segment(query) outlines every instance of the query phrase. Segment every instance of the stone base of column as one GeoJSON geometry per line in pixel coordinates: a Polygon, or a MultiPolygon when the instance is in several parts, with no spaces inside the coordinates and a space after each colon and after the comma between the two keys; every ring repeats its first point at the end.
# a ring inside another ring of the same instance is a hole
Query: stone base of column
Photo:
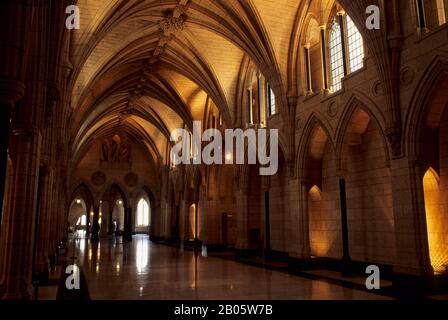
{"type": "Polygon", "coordinates": [[[0,300],[8,301],[29,300],[30,300],[32,296],[31,292],[33,292],[33,288],[31,284],[27,285],[23,284],[22,288],[9,290],[3,286],[1,291],[0,300]]]}

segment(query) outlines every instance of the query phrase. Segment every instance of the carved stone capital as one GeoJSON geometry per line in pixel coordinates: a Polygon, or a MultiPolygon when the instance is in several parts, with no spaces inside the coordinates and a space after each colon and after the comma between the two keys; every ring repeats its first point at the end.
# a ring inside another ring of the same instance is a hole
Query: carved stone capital
{"type": "Polygon", "coordinates": [[[401,131],[397,128],[388,128],[386,132],[387,139],[389,143],[392,154],[393,157],[396,158],[400,157],[402,152],[402,148],[401,141],[402,135],[401,131]]]}

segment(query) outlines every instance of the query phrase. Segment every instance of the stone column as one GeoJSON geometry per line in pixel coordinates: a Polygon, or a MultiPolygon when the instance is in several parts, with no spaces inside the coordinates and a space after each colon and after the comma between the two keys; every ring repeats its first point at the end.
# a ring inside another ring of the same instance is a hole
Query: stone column
{"type": "Polygon", "coordinates": [[[104,201],[103,199],[101,207],[101,218],[100,237],[107,237],[110,233],[111,228],[110,227],[112,222],[110,208],[110,202],[108,201],[104,201]]]}
{"type": "Polygon", "coordinates": [[[304,260],[310,259],[311,255],[309,233],[309,228],[308,197],[306,179],[297,179],[289,180],[289,197],[287,198],[289,202],[290,212],[288,227],[288,231],[289,247],[288,251],[291,258],[295,259],[304,260]]]}
{"type": "Polygon", "coordinates": [[[99,240],[99,206],[95,205],[93,209],[94,214],[93,217],[92,226],[91,241],[94,242],[98,242],[99,240]]]}
{"type": "Polygon", "coordinates": [[[30,13],[24,1],[1,1],[0,4],[0,106],[0,223],[2,222],[2,218],[4,203],[5,187],[7,164],[7,153],[9,142],[11,112],[14,102],[19,100],[24,96],[25,90],[25,86],[23,82],[25,71],[25,47],[29,42],[27,41],[29,24],[31,22],[30,13]]]}
{"type": "Polygon", "coordinates": [[[9,201],[8,210],[4,216],[1,235],[0,264],[0,281],[3,291],[3,299],[30,299],[32,280],[32,261],[38,182],[38,161],[40,154],[41,138],[38,129],[29,126],[17,127],[12,130],[10,154],[14,171],[12,178],[12,192],[9,201]]]}
{"type": "Polygon", "coordinates": [[[423,174],[419,162],[409,158],[391,159],[391,178],[393,197],[394,215],[396,246],[396,255],[394,271],[400,273],[420,276],[433,275],[433,270],[430,261],[426,219],[424,202],[423,181],[423,174]]]}
{"type": "MultiPolygon", "coordinates": [[[[62,206],[57,197],[52,204],[51,222],[48,227],[50,236],[49,237],[49,250],[48,254],[50,258],[50,265],[56,265],[57,249],[58,240],[57,237],[57,229],[55,221],[57,221],[57,215],[64,214],[68,215],[68,208],[62,207],[62,206]]],[[[52,190],[58,190],[58,184],[53,181],[52,190]]]]}
{"type": "Polygon", "coordinates": [[[3,207],[3,203],[5,194],[5,185],[7,172],[8,156],[8,152],[10,128],[11,124],[10,122],[11,118],[11,106],[7,103],[2,103],[0,106],[0,224],[2,220],[3,207]]]}
{"type": "Polygon", "coordinates": [[[299,195],[300,217],[299,222],[300,220],[301,243],[301,259],[311,259],[310,229],[309,215],[308,204],[308,188],[306,180],[300,178],[298,187],[299,189],[299,195]]]}
{"type": "Polygon", "coordinates": [[[187,239],[189,235],[189,231],[188,229],[189,223],[188,219],[189,215],[189,208],[188,208],[185,200],[181,200],[180,204],[178,221],[179,221],[180,234],[179,234],[181,241],[183,241],[187,239]]]}
{"type": "Polygon", "coordinates": [[[103,218],[106,214],[108,217],[107,234],[110,235],[114,235],[113,229],[114,231],[113,217],[113,213],[114,205],[113,201],[104,201],[103,199],[103,218]]]}
{"type": "Polygon", "coordinates": [[[237,202],[236,206],[238,210],[237,215],[237,237],[236,250],[245,250],[249,249],[247,221],[247,192],[244,190],[239,190],[237,196],[237,202]]]}
{"type": "Polygon", "coordinates": [[[50,249],[50,226],[52,222],[51,209],[50,203],[51,199],[50,195],[53,191],[53,170],[50,170],[46,167],[41,167],[40,172],[40,201],[39,212],[37,245],[35,270],[40,280],[44,281],[48,280],[48,276],[49,266],[48,261],[50,249]]]}
{"type": "Polygon", "coordinates": [[[132,208],[125,208],[125,212],[124,214],[125,218],[124,229],[124,235],[123,237],[125,241],[132,241],[132,208]]]}
{"type": "Polygon", "coordinates": [[[351,261],[349,249],[349,243],[347,207],[346,186],[346,182],[344,178],[339,179],[340,202],[341,220],[342,238],[343,250],[342,265],[343,273],[350,274],[350,265],[351,261]]]}
{"type": "Polygon", "coordinates": [[[198,229],[200,241],[201,239],[205,245],[208,241],[208,232],[207,219],[208,207],[207,194],[207,190],[205,187],[201,186],[200,188],[198,205],[199,215],[199,231],[198,229]]]}

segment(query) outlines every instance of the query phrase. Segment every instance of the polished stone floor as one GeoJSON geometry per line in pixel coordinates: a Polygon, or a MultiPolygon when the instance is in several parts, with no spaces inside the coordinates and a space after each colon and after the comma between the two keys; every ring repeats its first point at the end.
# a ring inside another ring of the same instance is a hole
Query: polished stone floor
{"type": "MultiPolygon", "coordinates": [[[[136,236],[132,243],[123,243],[120,238],[112,239],[103,239],[98,245],[93,245],[83,238],[69,243],[68,259],[76,256],[76,262],[81,268],[86,280],[91,299],[100,300],[138,300],[142,299],[159,300],[203,300],[212,299],[221,300],[246,299],[250,300],[281,299],[289,300],[332,299],[342,300],[363,299],[386,299],[385,297],[372,293],[343,287],[323,281],[307,279],[281,272],[273,271],[220,258],[207,257],[203,254],[151,243],[147,236],[136,236]]],[[[52,288],[42,288],[40,299],[51,299],[52,288]]]]}

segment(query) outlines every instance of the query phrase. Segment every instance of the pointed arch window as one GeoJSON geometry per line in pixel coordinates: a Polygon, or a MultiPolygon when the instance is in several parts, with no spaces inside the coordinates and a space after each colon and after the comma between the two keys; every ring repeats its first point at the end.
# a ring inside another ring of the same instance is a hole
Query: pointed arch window
{"type": "Polygon", "coordinates": [[[344,62],[343,55],[342,36],[341,27],[335,18],[332,26],[329,37],[330,68],[332,85],[332,91],[334,92],[339,91],[342,87],[342,79],[345,75],[344,74],[344,62]]]}
{"type": "Polygon", "coordinates": [[[336,92],[342,89],[342,79],[347,75],[363,68],[364,64],[365,51],[363,38],[353,21],[346,13],[339,13],[334,16],[331,28],[329,34],[329,40],[328,40],[330,68],[329,69],[331,77],[331,91],[336,92]]]}
{"type": "Polygon", "coordinates": [[[140,227],[146,227],[150,225],[150,214],[149,210],[150,210],[148,202],[144,199],[141,199],[138,204],[137,213],[137,226],[140,227]]]}
{"type": "Polygon", "coordinates": [[[358,29],[350,17],[346,14],[347,34],[347,38],[349,58],[349,62],[350,72],[354,72],[360,70],[364,65],[364,55],[365,57],[364,45],[362,37],[358,29]]]}
{"type": "Polygon", "coordinates": [[[269,84],[267,84],[267,89],[266,87],[267,95],[268,113],[269,117],[274,115],[277,113],[276,98],[275,94],[273,90],[269,84]]]}
{"type": "Polygon", "coordinates": [[[448,0],[415,0],[417,18],[418,28],[420,32],[427,32],[432,29],[436,28],[447,23],[448,7],[448,0]]]}

